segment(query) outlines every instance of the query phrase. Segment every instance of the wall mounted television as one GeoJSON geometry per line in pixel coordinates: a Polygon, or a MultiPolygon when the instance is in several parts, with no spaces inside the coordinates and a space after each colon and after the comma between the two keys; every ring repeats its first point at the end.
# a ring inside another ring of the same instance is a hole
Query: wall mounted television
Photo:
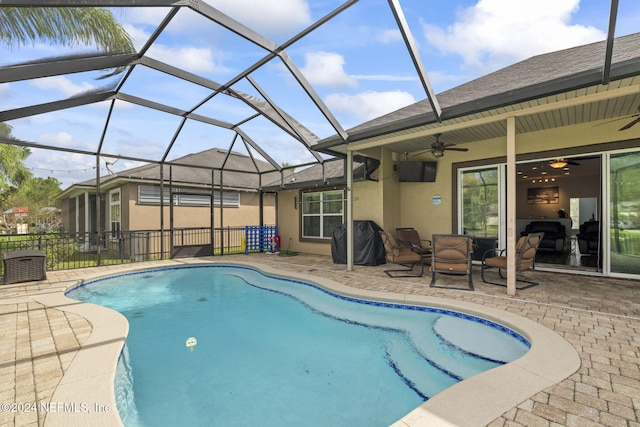
{"type": "Polygon", "coordinates": [[[405,161],[398,163],[398,177],[400,182],[435,182],[436,178],[437,165],[437,161],[405,161]]]}

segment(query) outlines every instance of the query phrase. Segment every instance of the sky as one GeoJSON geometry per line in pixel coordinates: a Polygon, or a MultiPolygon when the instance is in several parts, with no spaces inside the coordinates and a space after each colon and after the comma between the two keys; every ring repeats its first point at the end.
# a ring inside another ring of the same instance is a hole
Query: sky
{"type": "MultiPolygon", "coordinates": [[[[606,39],[610,3],[603,0],[399,0],[430,82],[436,94],[532,56],[606,39]]],[[[344,130],[426,98],[426,93],[419,80],[396,25],[387,0],[361,0],[284,50],[344,130]]],[[[266,56],[266,51],[187,9],[182,9],[148,50],[147,56],[224,84],[266,56]]],[[[179,128],[180,132],[167,157],[172,159],[213,147],[230,148],[240,152],[254,151],[233,138],[234,132],[190,121],[181,129],[179,118],[118,100],[102,144],[102,152],[152,160],[161,158],[179,128]]],[[[336,0],[208,0],[209,4],[280,46],[343,2],[336,0]]],[[[20,140],[82,150],[95,150],[100,145],[110,102],[105,102],[11,121],[13,135],[20,140]]],[[[271,60],[251,74],[258,88],[245,79],[232,88],[262,98],[261,91],[321,139],[337,133],[335,129],[289,72],[282,60],[271,60]]],[[[115,87],[123,76],[99,80],[100,73],[93,72],[0,84],[0,111],[64,99],[101,87],[115,87]]],[[[122,88],[125,93],[188,110],[205,100],[211,91],[168,77],[153,69],[137,66],[122,88]]],[[[41,149],[34,149],[26,164],[36,176],[57,178],[64,187],[95,177],[95,157],[41,149]]],[[[301,164],[314,160],[310,152],[267,120],[255,119],[243,125],[242,129],[278,163],[301,164]]],[[[167,8],[131,8],[113,10],[114,15],[141,48],[168,12],[167,8]]],[[[0,45],[0,66],[77,53],[92,52],[88,47],[64,48],[37,44],[16,48],[0,45]]],[[[244,103],[218,95],[200,106],[195,112],[230,123],[237,123],[254,114],[244,103]]],[[[634,33],[640,29],[640,1],[620,0],[616,36],[634,33]]],[[[102,175],[140,165],[132,160],[102,158],[100,166],[102,175]]]]}

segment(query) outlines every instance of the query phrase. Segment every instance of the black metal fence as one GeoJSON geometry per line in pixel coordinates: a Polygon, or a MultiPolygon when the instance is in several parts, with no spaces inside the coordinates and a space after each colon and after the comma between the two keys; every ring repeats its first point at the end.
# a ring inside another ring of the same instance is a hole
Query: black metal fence
{"type": "MultiPolygon", "coordinates": [[[[101,234],[95,233],[50,233],[22,235],[0,235],[0,254],[24,250],[40,250],[46,255],[47,270],[63,270],[104,265],[119,264],[192,256],[217,255],[244,253],[245,227],[226,227],[222,228],[185,228],[162,232],[158,230],[111,232],[101,234]]],[[[0,273],[4,274],[4,263],[0,263],[0,273]]]]}

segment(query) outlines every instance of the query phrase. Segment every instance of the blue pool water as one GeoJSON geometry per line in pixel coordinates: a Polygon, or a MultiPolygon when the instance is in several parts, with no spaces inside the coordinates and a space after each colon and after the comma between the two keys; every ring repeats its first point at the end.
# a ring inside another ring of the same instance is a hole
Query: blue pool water
{"type": "Polygon", "coordinates": [[[120,414],[126,426],[201,425],[228,426],[387,426],[406,414],[430,397],[461,380],[518,358],[528,350],[529,344],[523,337],[503,326],[468,315],[439,309],[384,303],[374,303],[336,295],[313,285],[294,280],[271,277],[251,268],[232,266],[201,266],[152,270],[95,281],[68,292],[69,297],[106,306],[123,313],[130,323],[130,330],[120,366],[125,368],[118,378],[117,395],[120,414]],[[191,336],[198,340],[190,351],[185,343],[191,336]]]}

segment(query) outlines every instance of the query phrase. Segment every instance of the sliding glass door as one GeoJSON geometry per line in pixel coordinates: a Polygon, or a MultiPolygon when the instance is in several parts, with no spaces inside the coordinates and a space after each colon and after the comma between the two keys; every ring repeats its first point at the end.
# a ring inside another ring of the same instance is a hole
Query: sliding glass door
{"type": "Polygon", "coordinates": [[[636,275],[640,274],[640,152],[633,152],[629,153],[615,154],[610,155],[610,181],[609,185],[610,207],[609,241],[610,251],[610,269],[612,273],[632,274],[636,275]]]}
{"type": "Polygon", "coordinates": [[[472,237],[474,242],[474,259],[480,260],[485,252],[498,246],[501,220],[501,191],[500,184],[502,180],[499,166],[487,168],[466,170],[461,172],[460,181],[461,230],[472,237]]]}

